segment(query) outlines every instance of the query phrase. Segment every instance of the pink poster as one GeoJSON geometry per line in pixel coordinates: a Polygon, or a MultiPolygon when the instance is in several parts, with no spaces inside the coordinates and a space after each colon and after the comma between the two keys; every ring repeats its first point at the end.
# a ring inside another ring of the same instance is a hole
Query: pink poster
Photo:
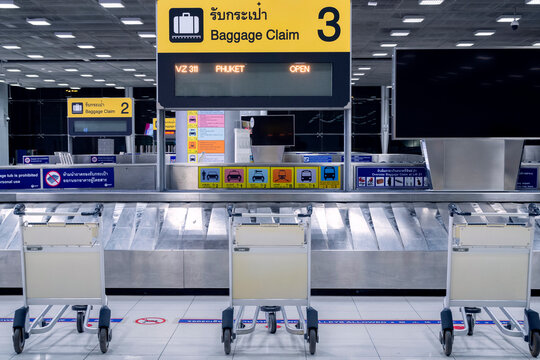
{"type": "Polygon", "coordinates": [[[198,128],[215,128],[224,127],[225,116],[223,112],[214,112],[208,111],[210,112],[199,111],[198,128]]]}

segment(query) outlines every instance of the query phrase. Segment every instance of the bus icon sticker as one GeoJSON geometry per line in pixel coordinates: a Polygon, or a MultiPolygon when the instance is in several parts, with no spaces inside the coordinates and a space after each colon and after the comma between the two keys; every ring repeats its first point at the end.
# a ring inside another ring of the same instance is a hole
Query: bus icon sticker
{"type": "Polygon", "coordinates": [[[170,42],[203,42],[203,10],[200,8],[175,8],[170,10],[169,14],[170,18],[170,42]]]}

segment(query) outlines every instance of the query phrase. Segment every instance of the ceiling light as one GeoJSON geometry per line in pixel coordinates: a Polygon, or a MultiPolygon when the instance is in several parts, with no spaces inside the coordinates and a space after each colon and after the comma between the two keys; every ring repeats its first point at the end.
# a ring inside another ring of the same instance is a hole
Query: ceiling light
{"type": "Polygon", "coordinates": [[[133,68],[132,68],[123,68],[123,71],[128,72],[133,72],[137,70],[133,68]]]}
{"type": "Polygon", "coordinates": [[[471,42],[464,41],[456,43],[456,46],[459,47],[470,47],[474,45],[474,42],[471,42]]]}
{"type": "Polygon", "coordinates": [[[445,0],[419,0],[419,5],[441,5],[444,1],[445,0]]]}
{"type": "Polygon", "coordinates": [[[71,39],[76,37],[70,32],[55,32],[54,35],[59,38],[64,39],[71,39]]]}
{"type": "Polygon", "coordinates": [[[139,37],[144,38],[156,38],[156,34],[153,32],[138,32],[139,37]]]}
{"type": "Polygon", "coordinates": [[[70,87],[70,89],[75,90],[79,90],[82,88],[78,87],[70,87]]]}
{"type": "Polygon", "coordinates": [[[34,87],[27,87],[24,89],[31,90],[36,90],[36,88],[34,87]]]}
{"type": "Polygon", "coordinates": [[[21,70],[16,68],[7,68],[6,71],[9,72],[21,72],[21,70]]]}
{"type": "Polygon", "coordinates": [[[424,21],[425,17],[421,16],[415,16],[411,15],[409,16],[405,16],[402,18],[402,22],[405,23],[421,23],[424,21]]]}
{"type": "Polygon", "coordinates": [[[155,80],[150,78],[146,78],[144,79],[143,80],[143,81],[150,82],[156,81],[155,80]]]}
{"type": "Polygon", "coordinates": [[[133,76],[138,77],[146,77],[146,74],[136,74],[133,76]]]}
{"type": "Polygon", "coordinates": [[[109,86],[113,87],[117,85],[113,83],[107,83],[104,85],[109,86]]]}
{"type": "Polygon", "coordinates": [[[526,0],[526,4],[529,5],[540,5],[540,0],[526,0]]]}
{"type": "Polygon", "coordinates": [[[390,36],[401,37],[407,36],[411,33],[410,32],[409,30],[392,30],[390,34],[390,36]]]}
{"type": "Polygon", "coordinates": [[[5,80],[0,79],[0,83],[5,83],[5,80]]]}
{"type": "Polygon", "coordinates": [[[153,83],[153,86],[157,86],[157,83],[153,83]]]}
{"type": "Polygon", "coordinates": [[[116,85],[115,89],[121,90],[125,89],[125,87],[117,86],[116,85]]]}
{"type": "Polygon", "coordinates": [[[37,26],[48,26],[52,24],[46,19],[44,18],[37,18],[31,19],[27,18],[26,20],[29,24],[37,26]]]}
{"type": "Polygon", "coordinates": [[[42,81],[49,83],[53,83],[56,81],[53,79],[45,79],[42,81]]]}
{"type": "Polygon", "coordinates": [[[365,76],[365,73],[353,73],[353,76],[365,76]]]}
{"type": "Polygon", "coordinates": [[[358,78],[351,78],[352,81],[357,81],[360,79],[358,78]]]}
{"type": "Polygon", "coordinates": [[[95,56],[99,58],[111,58],[111,55],[107,54],[96,54],[95,56]]]}
{"type": "Polygon", "coordinates": [[[381,43],[380,46],[383,47],[396,47],[397,45],[397,43],[381,43]]]}
{"type": "Polygon", "coordinates": [[[34,54],[30,54],[26,56],[29,58],[34,59],[42,59],[43,57],[42,55],[34,54]]]}
{"type": "Polygon", "coordinates": [[[512,22],[515,20],[519,20],[521,19],[521,15],[502,15],[497,18],[497,22],[502,22],[500,23],[507,22],[512,22]]]}
{"type": "Polygon", "coordinates": [[[65,68],[64,70],[67,72],[78,72],[78,69],[74,68],[65,68]]]}
{"type": "Polygon", "coordinates": [[[540,42],[536,42],[532,44],[532,46],[539,47],[540,47],[540,42]]]}
{"type": "Polygon", "coordinates": [[[473,34],[476,36],[491,36],[495,34],[495,30],[478,30],[473,34]]]}
{"type": "Polygon", "coordinates": [[[40,76],[36,74],[27,74],[26,77],[31,78],[37,78],[40,76]]]}
{"type": "Polygon", "coordinates": [[[375,1],[368,1],[368,6],[376,6],[379,4],[375,1]]]}
{"type": "Polygon", "coordinates": [[[91,74],[82,74],[80,75],[81,77],[90,78],[94,76],[91,74]]]}
{"type": "Polygon", "coordinates": [[[121,0],[99,0],[99,3],[102,7],[107,8],[124,8],[124,6],[121,0]]]}
{"type": "Polygon", "coordinates": [[[373,55],[371,56],[378,57],[383,57],[388,56],[388,53],[376,52],[371,54],[373,55]]]}
{"type": "Polygon", "coordinates": [[[125,25],[142,25],[143,23],[143,21],[139,18],[121,18],[121,22],[125,25]]]}
{"type": "Polygon", "coordinates": [[[77,48],[78,47],[81,49],[94,49],[95,47],[94,45],[88,44],[77,44],[77,48]]]}
{"type": "Polygon", "coordinates": [[[0,0],[0,9],[17,9],[20,7],[12,0],[0,0]]]}
{"type": "Polygon", "coordinates": [[[95,82],[104,82],[107,80],[103,79],[94,79],[95,82]]]}
{"type": "Polygon", "coordinates": [[[4,45],[2,46],[4,49],[13,50],[21,49],[21,47],[16,45],[4,45]]]}
{"type": "Polygon", "coordinates": [[[358,67],[358,70],[367,71],[371,70],[371,67],[358,67]]]}
{"type": "Polygon", "coordinates": [[[62,86],[66,87],[70,85],[66,83],[60,83],[56,85],[61,86],[62,86]]]}

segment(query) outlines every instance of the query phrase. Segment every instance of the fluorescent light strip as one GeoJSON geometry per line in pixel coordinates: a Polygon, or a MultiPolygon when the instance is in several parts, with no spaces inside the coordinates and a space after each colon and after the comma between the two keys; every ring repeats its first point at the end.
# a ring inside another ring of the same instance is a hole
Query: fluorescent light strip
{"type": "Polygon", "coordinates": [[[143,21],[139,18],[120,18],[121,22],[125,25],[143,25],[143,21]]]}
{"type": "Polygon", "coordinates": [[[540,0],[526,0],[526,4],[529,5],[540,5],[540,0]]]}
{"type": "Polygon", "coordinates": [[[405,16],[402,18],[402,22],[405,23],[422,23],[425,19],[426,18],[422,16],[408,15],[410,16],[405,16]]]}
{"type": "Polygon", "coordinates": [[[380,53],[376,52],[371,54],[373,55],[371,56],[378,57],[383,57],[388,56],[388,53],[380,53]]]}
{"type": "Polygon", "coordinates": [[[419,5],[441,5],[444,1],[445,0],[419,0],[419,5]]]}
{"type": "Polygon", "coordinates": [[[96,54],[95,56],[99,58],[111,58],[111,55],[107,54],[96,54]]]}
{"type": "Polygon", "coordinates": [[[536,42],[532,44],[532,46],[539,47],[540,47],[540,42],[536,42]]]}
{"type": "Polygon", "coordinates": [[[34,54],[30,54],[26,56],[29,58],[34,59],[42,59],[43,57],[42,55],[34,54]]]}
{"type": "Polygon", "coordinates": [[[123,68],[123,71],[128,72],[133,72],[137,70],[133,68],[132,68],[123,68]]]}
{"type": "Polygon", "coordinates": [[[67,72],[78,72],[78,69],[74,68],[65,68],[64,70],[67,72]]]}
{"type": "Polygon", "coordinates": [[[12,0],[0,0],[0,9],[16,9],[21,8],[12,0]]]}
{"type": "Polygon", "coordinates": [[[496,31],[494,30],[478,30],[473,34],[476,36],[490,36],[494,35],[496,31]]]}
{"type": "Polygon", "coordinates": [[[70,87],[70,89],[75,90],[79,90],[82,88],[78,87],[70,87]]]}
{"type": "Polygon", "coordinates": [[[121,86],[116,86],[115,89],[122,90],[126,88],[121,86]]]}
{"type": "Polygon", "coordinates": [[[24,76],[27,76],[25,77],[32,78],[37,78],[40,76],[36,74],[28,74],[24,76]]]}
{"type": "Polygon", "coordinates": [[[107,83],[104,85],[109,86],[113,87],[117,85],[113,83],[107,83]]]}
{"type": "Polygon", "coordinates": [[[6,71],[9,72],[21,72],[21,70],[16,68],[7,68],[6,71]]]}
{"type": "Polygon", "coordinates": [[[399,37],[404,37],[409,35],[410,33],[410,31],[408,30],[392,30],[390,34],[390,36],[399,37]]]}
{"type": "Polygon", "coordinates": [[[53,83],[57,81],[53,79],[52,79],[45,79],[42,81],[49,83],[53,83]]]}
{"type": "Polygon", "coordinates": [[[71,39],[76,37],[70,32],[55,32],[54,35],[59,38],[64,39],[71,39]]]}
{"type": "Polygon", "coordinates": [[[459,47],[472,47],[474,44],[474,42],[469,42],[464,41],[456,43],[456,46],[459,47]]]}
{"type": "Polygon", "coordinates": [[[25,87],[25,89],[30,90],[36,90],[36,88],[34,87],[25,87]]]}
{"type": "Polygon", "coordinates": [[[117,0],[99,0],[99,3],[102,7],[107,8],[123,8],[125,7],[122,2],[123,1],[117,0]]]}
{"type": "Polygon", "coordinates": [[[379,4],[375,1],[368,1],[368,6],[376,6],[379,4]]]}
{"type": "Polygon", "coordinates": [[[81,49],[94,49],[95,47],[94,45],[88,44],[77,44],[77,47],[81,49]]]}
{"type": "Polygon", "coordinates": [[[521,19],[521,15],[502,15],[497,18],[497,22],[503,23],[506,22],[510,23],[511,22],[515,20],[519,20],[521,19]]]}
{"type": "Polygon", "coordinates": [[[138,32],[139,37],[144,38],[156,38],[156,34],[153,32],[138,32]]]}
{"type": "Polygon", "coordinates": [[[95,82],[104,82],[107,80],[103,79],[94,79],[95,82]]]}
{"type": "Polygon", "coordinates": [[[36,26],[48,26],[52,24],[46,19],[44,18],[37,18],[31,19],[27,18],[26,21],[30,24],[36,26]]]}
{"type": "Polygon", "coordinates": [[[143,80],[143,81],[150,82],[156,81],[155,80],[150,78],[146,78],[144,79],[143,80]]]}
{"type": "Polygon", "coordinates": [[[364,71],[368,71],[371,70],[371,67],[359,67],[356,69],[364,71]]]}
{"type": "Polygon", "coordinates": [[[79,76],[86,78],[91,78],[94,76],[91,74],[82,74],[79,76]]]}
{"type": "Polygon", "coordinates": [[[365,76],[365,73],[353,73],[353,76],[365,76]]]}
{"type": "Polygon", "coordinates": [[[11,50],[16,50],[21,49],[21,47],[17,45],[4,45],[2,46],[4,49],[11,50]]]}
{"type": "Polygon", "coordinates": [[[134,74],[135,77],[145,77],[148,75],[144,74],[134,74]]]}
{"type": "Polygon", "coordinates": [[[381,42],[380,47],[396,47],[397,45],[397,43],[382,43],[381,42]]]}
{"type": "Polygon", "coordinates": [[[66,87],[70,85],[66,83],[65,83],[60,83],[56,84],[59,86],[66,87]]]}

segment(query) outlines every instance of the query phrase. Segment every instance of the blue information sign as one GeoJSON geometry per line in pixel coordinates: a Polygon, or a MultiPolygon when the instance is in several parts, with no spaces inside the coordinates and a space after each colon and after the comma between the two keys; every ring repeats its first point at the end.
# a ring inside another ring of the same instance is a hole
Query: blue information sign
{"type": "Polygon", "coordinates": [[[49,164],[50,162],[49,156],[23,156],[23,163],[26,164],[49,164]]]}
{"type": "Polygon", "coordinates": [[[538,168],[521,168],[519,172],[516,189],[538,189],[538,168]]]}
{"type": "Polygon", "coordinates": [[[43,169],[43,186],[45,189],[60,188],[114,188],[114,168],[104,168],[57,168],[43,169]]]}
{"type": "Polygon", "coordinates": [[[4,170],[0,170],[0,190],[19,189],[40,189],[40,169],[6,169],[4,170]]]}
{"type": "MultiPolygon", "coordinates": [[[[352,155],[351,158],[351,162],[355,163],[362,162],[373,162],[373,157],[370,155],[352,155]]],[[[344,156],[342,154],[341,158],[341,162],[345,161],[344,160],[344,156]]]]}
{"type": "Polygon", "coordinates": [[[416,189],[429,187],[429,182],[427,178],[427,169],[420,167],[357,167],[356,182],[357,189],[376,188],[416,189]]]}
{"type": "Polygon", "coordinates": [[[116,156],[112,155],[108,156],[91,156],[91,163],[116,163],[116,156]]]}
{"type": "Polygon", "coordinates": [[[330,155],[304,155],[303,160],[304,163],[328,163],[332,162],[332,156],[330,155]]]}

